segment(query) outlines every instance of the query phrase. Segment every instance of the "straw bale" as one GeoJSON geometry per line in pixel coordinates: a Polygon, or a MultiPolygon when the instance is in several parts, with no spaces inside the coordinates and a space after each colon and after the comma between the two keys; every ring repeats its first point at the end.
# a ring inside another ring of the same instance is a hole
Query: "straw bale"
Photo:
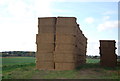
{"type": "Polygon", "coordinates": [[[68,28],[72,29],[75,29],[77,33],[77,28],[76,24],[74,25],[56,25],[56,28],[63,28],[70,29],[68,28]]]}
{"type": "Polygon", "coordinates": [[[64,27],[56,27],[56,34],[68,34],[73,35],[77,35],[77,31],[76,28],[72,28],[64,27]]]}
{"type": "Polygon", "coordinates": [[[85,55],[86,54],[86,50],[84,50],[80,49],[78,55],[85,55]]]}
{"type": "Polygon", "coordinates": [[[55,63],[55,70],[72,70],[76,68],[76,63],[71,63],[73,62],[69,63],[64,63],[60,62],[62,63],[55,63]]]}
{"type": "Polygon", "coordinates": [[[100,59],[100,64],[103,66],[111,67],[115,67],[117,64],[117,56],[116,55],[112,56],[114,55],[110,56],[102,56],[100,57],[101,61],[100,59]],[[108,59],[108,57],[109,57],[109,58],[108,59]]]}
{"type": "Polygon", "coordinates": [[[58,17],[57,20],[57,25],[75,25],[76,24],[77,26],[76,19],[75,17],[58,17]]]}
{"type": "Polygon", "coordinates": [[[56,27],[55,23],[54,25],[45,25],[39,24],[38,27],[38,29],[43,28],[53,28],[51,29],[55,28],[56,28],[56,27]]]}
{"type": "Polygon", "coordinates": [[[77,62],[80,63],[85,63],[86,61],[86,59],[85,58],[84,58],[77,59],[77,62]]]}
{"type": "Polygon", "coordinates": [[[43,34],[37,34],[36,37],[36,42],[37,44],[42,43],[54,43],[54,34],[52,33],[45,33],[43,34]]]}
{"type": "Polygon", "coordinates": [[[77,47],[82,50],[86,50],[87,47],[81,43],[78,43],[77,41],[77,47]]]}
{"type": "Polygon", "coordinates": [[[102,48],[104,47],[100,48],[100,53],[103,54],[109,55],[109,52],[111,54],[115,54],[115,50],[116,48],[115,47],[111,49],[112,48],[102,48]]]}
{"type": "Polygon", "coordinates": [[[47,43],[49,44],[44,43],[42,44],[38,44],[37,47],[37,51],[41,51],[52,52],[54,51],[54,44],[52,43],[47,43]]]}
{"type": "Polygon", "coordinates": [[[46,61],[54,61],[54,54],[53,53],[43,52],[37,52],[36,56],[36,60],[41,61],[39,62],[46,61]]]}
{"type": "Polygon", "coordinates": [[[55,54],[54,61],[57,62],[76,62],[76,57],[77,59],[76,54],[55,54]]]}
{"type": "Polygon", "coordinates": [[[68,35],[64,34],[66,35],[62,34],[57,34],[56,37],[56,41],[57,45],[59,43],[63,43],[70,44],[68,43],[73,44],[71,43],[76,44],[77,40],[75,36],[76,35],[68,35]]]}
{"type": "Polygon", "coordinates": [[[61,51],[56,51],[55,49],[54,54],[79,54],[79,51],[74,50],[66,51],[67,50],[61,51]]]}
{"type": "Polygon", "coordinates": [[[38,24],[45,25],[54,25],[56,22],[56,18],[54,17],[45,17],[41,18],[38,18],[38,24]]]}
{"type": "Polygon", "coordinates": [[[105,53],[101,53],[101,58],[107,58],[108,57],[112,59],[112,58],[116,58],[116,54],[115,53],[107,52],[103,52],[105,53]]]}
{"type": "Polygon", "coordinates": [[[81,61],[77,62],[77,67],[86,63],[86,60],[81,61]]]}
{"type": "Polygon", "coordinates": [[[100,47],[109,47],[107,48],[115,47],[115,42],[116,44],[115,40],[100,40],[100,47]]]}
{"type": "Polygon", "coordinates": [[[69,44],[56,44],[55,49],[55,51],[72,51],[73,50],[78,51],[79,50],[75,45],[69,44]]]}
{"type": "Polygon", "coordinates": [[[51,26],[43,26],[42,28],[42,26],[38,28],[38,33],[55,33],[55,27],[51,26]]]}
{"type": "Polygon", "coordinates": [[[36,65],[37,69],[44,70],[53,70],[54,68],[54,62],[43,62],[37,61],[36,65]]]}

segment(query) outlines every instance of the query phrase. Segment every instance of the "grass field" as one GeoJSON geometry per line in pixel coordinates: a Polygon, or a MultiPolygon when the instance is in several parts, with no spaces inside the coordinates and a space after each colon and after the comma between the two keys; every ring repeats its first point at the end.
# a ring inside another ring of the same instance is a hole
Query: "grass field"
{"type": "Polygon", "coordinates": [[[8,58],[4,58],[2,59],[3,67],[2,65],[3,69],[2,70],[3,74],[2,78],[5,79],[116,79],[120,78],[118,75],[119,75],[120,71],[120,67],[113,68],[109,68],[105,67],[104,68],[99,66],[99,59],[87,59],[87,64],[81,66],[74,70],[64,71],[51,71],[37,70],[35,67],[35,58],[33,57],[12,57],[8,58]]]}
{"type": "Polygon", "coordinates": [[[16,65],[20,64],[18,65],[23,64],[35,63],[35,58],[33,57],[4,57],[6,58],[2,58],[2,62],[3,66],[7,65],[5,66],[10,65],[16,65]]]}

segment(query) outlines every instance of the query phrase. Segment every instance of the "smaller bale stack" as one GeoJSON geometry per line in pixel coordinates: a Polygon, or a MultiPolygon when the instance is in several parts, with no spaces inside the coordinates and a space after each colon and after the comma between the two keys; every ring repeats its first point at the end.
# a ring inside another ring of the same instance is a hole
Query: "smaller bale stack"
{"type": "Polygon", "coordinates": [[[117,64],[117,56],[115,52],[116,49],[115,44],[116,43],[115,40],[100,40],[100,48],[99,46],[100,52],[100,62],[101,66],[111,67],[115,67],[117,64]]]}
{"type": "Polygon", "coordinates": [[[36,36],[37,52],[36,53],[36,60],[37,64],[36,62],[36,67],[39,69],[54,69],[54,56],[53,52],[55,47],[54,40],[55,42],[54,38],[55,32],[55,26],[56,18],[54,17],[47,17],[43,18],[38,18],[38,34],[36,36]]]}

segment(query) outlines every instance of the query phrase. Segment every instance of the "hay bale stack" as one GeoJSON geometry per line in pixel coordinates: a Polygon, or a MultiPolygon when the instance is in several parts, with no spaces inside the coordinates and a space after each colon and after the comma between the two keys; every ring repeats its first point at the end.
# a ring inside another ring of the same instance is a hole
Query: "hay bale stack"
{"type": "Polygon", "coordinates": [[[74,69],[78,66],[85,63],[86,60],[85,56],[86,58],[86,53],[87,41],[86,37],[82,34],[82,32],[79,27],[79,26],[76,22],[76,18],[74,17],[59,17],[57,18],[56,29],[56,33],[55,48],[55,54],[54,52],[55,58],[54,56],[55,60],[54,59],[55,63],[55,69],[58,70],[67,70],[74,69]],[[78,57],[81,55],[81,56],[79,59],[78,57]]]}
{"type": "Polygon", "coordinates": [[[40,69],[46,69],[63,70],[69,70],[74,69],[78,66],[85,63],[86,61],[86,53],[87,43],[87,39],[84,35],[80,29],[78,24],[76,22],[76,18],[74,17],[56,17],[58,18],[52,17],[48,17],[44,18],[39,18],[38,21],[38,34],[36,36],[37,52],[36,56],[37,62],[36,60],[37,68],[40,69]]]}
{"type": "Polygon", "coordinates": [[[100,52],[100,62],[101,66],[114,67],[117,65],[117,56],[115,52],[116,49],[115,44],[116,43],[115,40],[100,40],[100,48],[99,46],[100,52]]]}
{"type": "Polygon", "coordinates": [[[55,42],[54,38],[55,32],[55,26],[56,18],[54,17],[46,17],[44,18],[38,18],[38,34],[36,36],[37,52],[36,53],[36,65],[37,69],[43,69],[43,70],[47,69],[49,70],[54,69],[54,56],[53,52],[55,47],[54,40],[55,42]]]}

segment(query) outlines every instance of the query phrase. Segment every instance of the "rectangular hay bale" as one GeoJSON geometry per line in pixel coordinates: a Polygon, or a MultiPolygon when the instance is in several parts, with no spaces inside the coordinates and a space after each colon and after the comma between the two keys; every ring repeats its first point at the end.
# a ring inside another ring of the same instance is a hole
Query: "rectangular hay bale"
{"type": "Polygon", "coordinates": [[[57,25],[76,25],[77,23],[76,22],[76,18],[74,17],[58,17],[57,20],[57,25]]]}
{"type": "Polygon", "coordinates": [[[43,52],[37,52],[36,56],[36,60],[41,62],[44,61],[49,61],[47,62],[51,61],[54,61],[54,54],[53,53],[43,52]]]}
{"type": "Polygon", "coordinates": [[[36,42],[37,44],[42,43],[54,43],[54,34],[52,33],[46,33],[42,34],[41,32],[41,34],[37,34],[36,37],[36,42]]]}
{"type": "Polygon", "coordinates": [[[70,63],[61,63],[63,62],[59,63],[56,62],[55,65],[55,70],[72,70],[76,68],[76,63],[72,62],[70,63]]]}
{"type": "Polygon", "coordinates": [[[57,62],[76,62],[76,57],[77,59],[76,54],[54,54],[54,61],[57,62]]]}
{"type": "Polygon", "coordinates": [[[77,45],[69,44],[56,44],[55,49],[55,51],[72,51],[72,50],[76,51],[80,50],[75,46],[77,45]]]}
{"type": "Polygon", "coordinates": [[[40,70],[54,70],[54,62],[44,62],[36,61],[36,68],[40,70]]]}
{"type": "Polygon", "coordinates": [[[50,26],[46,25],[48,26],[39,26],[38,29],[38,33],[55,33],[55,27],[54,26],[50,26]]]}
{"type": "Polygon", "coordinates": [[[115,49],[111,49],[107,48],[109,49],[102,49],[104,48],[100,49],[100,51],[101,55],[105,54],[106,55],[110,55],[110,54],[114,55],[115,53],[115,49]]]}
{"type": "Polygon", "coordinates": [[[42,53],[42,51],[49,52],[53,52],[55,48],[54,49],[54,44],[52,43],[47,43],[49,44],[43,43],[42,44],[38,44],[37,47],[37,51],[41,51],[42,53]]]}
{"type": "Polygon", "coordinates": [[[56,34],[56,41],[54,41],[58,44],[59,43],[63,43],[70,44],[68,43],[72,44],[76,44],[77,40],[76,36],[74,35],[61,34],[56,34]]]}
{"type": "Polygon", "coordinates": [[[116,44],[115,40],[100,40],[100,47],[107,47],[108,48],[115,47],[115,42],[116,44]]]}
{"type": "Polygon", "coordinates": [[[99,58],[102,59],[100,61],[100,65],[110,67],[115,67],[117,64],[117,56],[103,56],[99,58]],[[107,58],[109,57],[110,59],[107,58]]]}
{"type": "Polygon", "coordinates": [[[38,24],[43,25],[54,25],[56,22],[56,17],[40,17],[42,18],[38,18],[38,24]]]}
{"type": "Polygon", "coordinates": [[[54,51],[54,54],[78,54],[79,52],[80,51],[73,50],[67,51],[65,50],[61,51],[57,50],[59,51],[54,51]]]}
{"type": "Polygon", "coordinates": [[[86,63],[86,60],[81,61],[77,62],[77,67],[82,65],[86,63]]]}
{"type": "Polygon", "coordinates": [[[73,35],[77,35],[77,29],[74,27],[68,28],[70,27],[56,27],[56,34],[68,34],[73,35]]]}

